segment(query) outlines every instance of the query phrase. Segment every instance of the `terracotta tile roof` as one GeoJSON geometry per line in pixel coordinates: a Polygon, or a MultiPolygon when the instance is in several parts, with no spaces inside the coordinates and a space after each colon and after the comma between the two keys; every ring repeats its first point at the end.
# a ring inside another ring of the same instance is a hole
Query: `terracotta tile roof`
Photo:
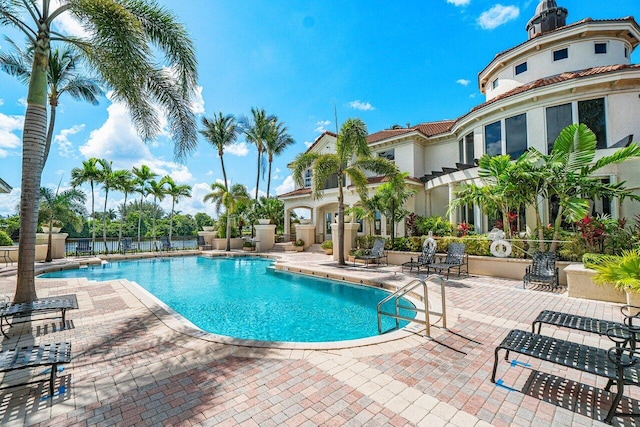
{"type": "Polygon", "coordinates": [[[417,125],[415,128],[428,137],[443,133],[444,133],[450,130],[456,121],[457,120],[441,120],[443,121],[425,123],[417,125]]]}
{"type": "MultiPolygon", "coordinates": [[[[377,176],[373,177],[368,177],[368,184],[377,184],[390,181],[388,180],[390,179],[386,176],[377,176]]],[[[407,177],[406,180],[412,182],[420,184],[422,184],[422,182],[419,178],[411,177],[407,177]]],[[[355,186],[351,185],[350,185],[346,188],[352,188],[355,186]]]]}
{"type": "Polygon", "coordinates": [[[277,195],[277,198],[290,197],[299,195],[310,194],[312,192],[310,188],[300,188],[283,194],[277,195]]]}
{"type": "Polygon", "coordinates": [[[436,122],[427,122],[406,128],[394,129],[386,129],[372,134],[367,137],[367,140],[369,144],[417,131],[427,137],[429,137],[449,131],[456,121],[457,120],[443,120],[436,122]]]}
{"type": "Polygon", "coordinates": [[[413,132],[416,130],[413,128],[402,128],[400,129],[387,129],[380,131],[374,133],[367,136],[367,141],[369,144],[384,140],[390,138],[397,137],[397,136],[413,132]]]}

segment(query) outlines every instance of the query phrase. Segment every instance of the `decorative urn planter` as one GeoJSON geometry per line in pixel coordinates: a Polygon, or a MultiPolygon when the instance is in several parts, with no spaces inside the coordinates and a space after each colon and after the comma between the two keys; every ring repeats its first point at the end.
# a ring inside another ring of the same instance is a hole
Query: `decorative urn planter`
{"type": "Polygon", "coordinates": [[[257,220],[259,225],[266,225],[270,224],[271,220],[268,218],[262,218],[257,220]]]}
{"type": "MultiPolygon", "coordinates": [[[[58,233],[61,231],[61,227],[51,227],[51,232],[54,233],[58,233]]],[[[49,231],[50,227],[46,226],[42,226],[43,233],[49,233],[49,231]]]]}
{"type": "Polygon", "coordinates": [[[210,232],[215,231],[216,226],[202,226],[203,231],[210,232]]]}
{"type": "Polygon", "coordinates": [[[298,222],[302,225],[307,225],[311,223],[311,220],[309,219],[300,219],[299,221],[301,222],[298,222]]]}

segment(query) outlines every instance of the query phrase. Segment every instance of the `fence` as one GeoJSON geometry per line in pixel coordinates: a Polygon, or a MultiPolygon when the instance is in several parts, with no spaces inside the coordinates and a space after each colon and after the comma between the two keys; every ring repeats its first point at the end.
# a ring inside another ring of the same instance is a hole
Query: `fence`
{"type": "MultiPolygon", "coordinates": [[[[116,253],[120,252],[120,240],[108,237],[106,241],[106,247],[103,238],[97,236],[95,241],[92,245],[95,254],[116,253]]],[[[155,240],[152,238],[141,238],[139,243],[136,237],[127,238],[131,240],[133,249],[140,252],[147,252],[158,251],[162,249],[162,244],[160,240],[160,235],[155,240]]],[[[173,236],[171,242],[174,249],[182,250],[198,248],[197,241],[197,237],[193,236],[173,236]]],[[[65,255],[75,255],[77,243],[81,239],[75,238],[67,238],[65,244],[65,255]]]]}

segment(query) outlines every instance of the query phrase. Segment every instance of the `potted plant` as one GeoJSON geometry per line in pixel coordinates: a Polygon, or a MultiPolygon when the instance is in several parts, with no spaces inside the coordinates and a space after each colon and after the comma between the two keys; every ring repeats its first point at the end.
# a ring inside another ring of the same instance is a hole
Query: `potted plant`
{"type": "Polygon", "coordinates": [[[304,250],[304,241],[301,239],[297,239],[293,244],[293,250],[296,251],[300,252],[304,250]]]}
{"type": "Polygon", "coordinates": [[[242,244],[243,250],[246,251],[255,251],[255,246],[256,248],[255,242],[251,241],[244,241],[242,244]]]}
{"type": "Polygon", "coordinates": [[[321,245],[322,249],[326,251],[324,252],[328,255],[332,255],[333,253],[333,242],[330,240],[325,240],[321,245]]]}
{"type": "Polygon", "coordinates": [[[587,267],[597,271],[593,278],[594,282],[600,284],[605,284],[609,283],[614,285],[616,289],[623,290],[627,293],[627,303],[636,306],[640,306],[640,248],[636,248],[631,250],[623,251],[621,257],[604,257],[600,263],[589,263],[587,267]]]}

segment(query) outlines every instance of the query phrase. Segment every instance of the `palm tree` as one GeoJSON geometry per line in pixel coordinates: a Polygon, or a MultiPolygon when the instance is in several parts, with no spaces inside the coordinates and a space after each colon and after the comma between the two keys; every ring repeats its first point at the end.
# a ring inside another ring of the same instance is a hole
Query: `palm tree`
{"type": "MultiPolygon", "coordinates": [[[[76,100],[85,101],[98,106],[98,98],[105,93],[94,78],[84,76],[80,64],[82,56],[66,46],[61,49],[52,49],[49,54],[47,75],[50,118],[46,138],[43,166],[46,162],[50,149],[55,126],[57,108],[61,96],[66,93],[76,100]]],[[[21,83],[28,85],[31,75],[31,65],[33,61],[33,49],[22,50],[12,39],[6,38],[12,49],[12,53],[0,53],[0,69],[17,78],[21,83]]]]}
{"type": "Polygon", "coordinates": [[[95,183],[100,182],[102,175],[100,168],[98,168],[98,158],[91,158],[82,162],[82,168],[73,168],[71,172],[72,179],[71,184],[74,188],[88,182],[90,184],[91,192],[91,208],[92,230],[92,247],[95,247],[95,200],[94,187],[95,183]]]}
{"type": "Polygon", "coordinates": [[[107,221],[109,218],[107,214],[107,206],[109,191],[112,188],[116,185],[116,177],[112,168],[112,162],[105,159],[101,159],[97,161],[101,168],[101,176],[100,181],[102,184],[105,192],[105,196],[103,212],[103,241],[107,255],[109,252],[107,244],[107,221]]]}
{"type": "Polygon", "coordinates": [[[210,187],[212,191],[204,196],[204,202],[211,202],[215,204],[216,213],[219,215],[223,206],[227,217],[226,240],[226,251],[230,251],[231,233],[230,218],[236,211],[239,203],[245,199],[247,195],[246,187],[241,184],[234,184],[229,191],[221,182],[213,182],[210,187]]]}
{"type": "Polygon", "coordinates": [[[138,247],[140,247],[141,235],[141,224],[144,200],[149,193],[149,181],[158,176],[157,174],[153,173],[147,165],[141,165],[140,168],[133,167],[132,171],[136,182],[136,192],[140,193],[139,211],[137,233],[137,239],[138,247]]]}
{"type": "Polygon", "coordinates": [[[190,102],[197,84],[197,63],[192,43],[185,29],[168,10],[151,0],[124,1],[116,0],[86,1],[70,0],[58,3],[51,0],[14,1],[2,0],[0,4],[0,25],[7,25],[23,33],[34,53],[26,99],[27,107],[24,121],[20,215],[21,221],[17,285],[14,302],[29,302],[37,299],[35,287],[35,241],[40,183],[45,156],[47,132],[47,116],[48,64],[52,40],[75,47],[89,66],[114,94],[114,99],[126,104],[142,138],[148,141],[160,132],[159,112],[166,113],[176,144],[176,155],[183,156],[195,147],[197,140],[195,117],[190,102]],[[58,26],[57,31],[52,30],[59,20],[70,16],[81,22],[88,36],[84,37],[67,36],[58,26]],[[156,52],[164,60],[154,57],[156,52]]]}
{"type": "Polygon", "coordinates": [[[236,142],[240,129],[235,119],[232,115],[223,115],[222,111],[216,114],[215,112],[212,121],[203,116],[202,120],[202,124],[205,128],[199,132],[205,136],[206,140],[216,149],[220,158],[225,188],[229,188],[223,158],[224,148],[236,142]]]}
{"type": "Polygon", "coordinates": [[[395,232],[395,227],[396,223],[403,219],[409,212],[403,208],[405,202],[417,191],[407,188],[405,180],[408,176],[408,172],[395,174],[391,176],[388,182],[383,183],[377,190],[376,193],[378,196],[378,203],[386,217],[391,219],[392,226],[391,235],[391,245],[394,246],[395,232]]]}
{"type": "Polygon", "coordinates": [[[47,255],[45,261],[52,262],[52,229],[55,221],[59,221],[63,223],[72,225],[77,231],[81,231],[83,227],[83,217],[86,211],[84,206],[86,199],[84,192],[75,188],[73,188],[60,192],[58,187],[55,192],[51,189],[42,187],[40,192],[41,196],[39,215],[40,222],[49,224],[47,255]]]}
{"type": "Polygon", "coordinates": [[[191,197],[191,191],[192,187],[186,184],[182,185],[177,185],[171,177],[167,175],[161,181],[163,186],[167,185],[165,189],[165,194],[169,195],[172,199],[172,203],[170,219],[169,240],[171,241],[172,237],[173,223],[173,218],[175,209],[175,205],[181,197],[191,197]]]}
{"type": "Polygon", "coordinates": [[[149,181],[148,195],[149,194],[153,196],[153,204],[154,208],[152,222],[152,237],[155,242],[156,236],[156,218],[158,207],[157,202],[163,200],[166,194],[166,190],[163,186],[164,183],[161,179],[159,183],[154,180],[149,181]]]}
{"type": "Polygon", "coordinates": [[[318,153],[312,152],[302,153],[297,156],[291,165],[293,179],[298,186],[303,186],[305,170],[312,169],[312,194],[315,199],[322,198],[325,183],[328,178],[335,174],[338,182],[338,265],[344,265],[344,188],[347,176],[362,197],[366,197],[368,180],[364,170],[372,171],[382,175],[391,175],[398,172],[397,168],[393,162],[381,157],[373,157],[366,139],[367,135],[367,129],[365,123],[359,119],[349,119],[343,123],[337,137],[335,153],[318,153]]]}
{"type": "Polygon", "coordinates": [[[124,201],[121,210],[121,218],[119,228],[118,245],[122,240],[122,236],[123,224],[125,220],[128,195],[134,192],[136,187],[136,182],[130,170],[117,170],[113,172],[114,177],[113,188],[118,191],[122,192],[124,195],[124,201]]]}
{"type": "Polygon", "coordinates": [[[265,148],[268,158],[267,190],[267,197],[270,197],[270,188],[273,157],[281,155],[287,147],[291,145],[295,142],[291,135],[288,132],[288,128],[281,122],[275,119],[270,124],[267,138],[265,141],[265,148]]]}
{"type": "Polygon", "coordinates": [[[251,108],[251,119],[244,118],[242,124],[247,140],[256,146],[258,155],[257,161],[257,169],[256,190],[254,199],[257,204],[258,201],[259,184],[260,178],[261,166],[264,161],[263,154],[265,147],[266,140],[268,139],[272,121],[278,121],[276,117],[271,115],[267,115],[264,109],[251,108]]]}

